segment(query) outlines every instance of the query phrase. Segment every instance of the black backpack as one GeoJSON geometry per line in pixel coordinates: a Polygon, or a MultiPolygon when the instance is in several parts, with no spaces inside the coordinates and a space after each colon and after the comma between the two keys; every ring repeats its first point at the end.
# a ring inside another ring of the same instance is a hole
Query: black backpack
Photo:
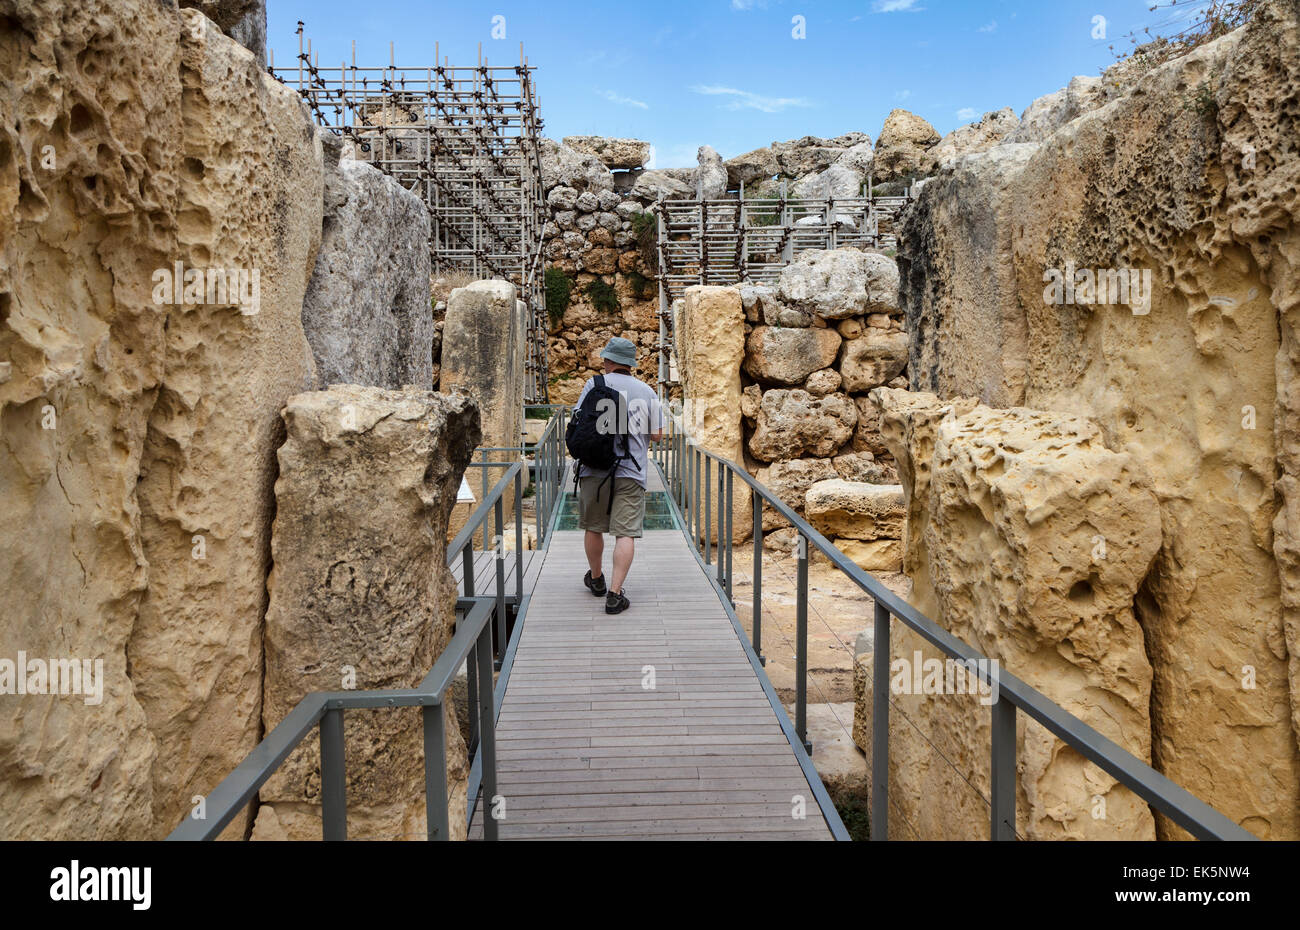
{"type": "MultiPolygon", "coordinates": [[[[630,446],[625,431],[627,427],[627,415],[626,404],[621,393],[607,385],[603,375],[595,375],[593,386],[574,413],[566,429],[566,446],[571,456],[588,469],[608,472],[605,481],[612,481],[619,463],[630,457],[630,446]],[[616,411],[616,422],[613,430],[607,429],[610,411],[616,411]],[[623,449],[621,454],[616,450],[621,436],[623,449]]],[[[608,500],[607,511],[612,511],[613,493],[608,500]]],[[[578,487],[578,471],[575,467],[575,494],[578,487]]]]}

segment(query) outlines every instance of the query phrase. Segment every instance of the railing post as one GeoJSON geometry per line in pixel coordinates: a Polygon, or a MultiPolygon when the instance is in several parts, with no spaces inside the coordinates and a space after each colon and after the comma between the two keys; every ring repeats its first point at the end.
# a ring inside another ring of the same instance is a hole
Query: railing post
{"type": "Polygon", "coordinates": [[[441,704],[422,707],[424,739],[427,840],[432,841],[445,841],[450,839],[449,828],[448,798],[446,786],[446,771],[444,719],[444,711],[441,704]]]}
{"type": "Polygon", "coordinates": [[[698,549],[701,534],[702,525],[699,488],[701,477],[701,454],[698,448],[692,447],[693,468],[692,481],[692,512],[695,526],[693,542],[698,549]]]}
{"type": "Polygon", "coordinates": [[[515,528],[516,549],[515,554],[516,599],[522,603],[523,579],[523,539],[522,528],[523,522],[522,511],[523,491],[522,484],[523,468],[521,464],[516,474],[514,486],[515,528]]]}
{"type": "Polygon", "coordinates": [[[463,594],[467,597],[473,597],[475,593],[475,582],[474,573],[475,569],[472,538],[466,540],[465,546],[462,550],[463,582],[463,594]]]}
{"type": "Polygon", "coordinates": [[[734,540],[734,510],[733,472],[728,468],[726,472],[726,564],[725,571],[726,583],[725,588],[729,601],[734,609],[734,599],[732,595],[732,575],[734,540]]]}
{"type": "MultiPolygon", "coordinates": [[[[542,545],[543,522],[542,517],[545,506],[545,502],[549,495],[546,468],[548,460],[547,451],[551,440],[547,438],[545,442],[539,442],[534,449],[534,492],[536,535],[537,545],[542,545]]],[[[550,431],[546,429],[543,438],[547,437],[550,431]]]]}
{"type": "Polygon", "coordinates": [[[494,816],[493,805],[497,790],[497,776],[495,754],[495,720],[493,691],[492,630],[490,623],[485,623],[479,636],[475,650],[475,658],[479,667],[478,683],[479,689],[478,700],[480,720],[479,735],[479,747],[481,762],[482,819],[484,840],[495,842],[498,838],[498,823],[494,816]]]}
{"type": "Polygon", "coordinates": [[[1001,695],[992,706],[991,777],[991,822],[990,841],[1015,840],[1015,819],[1017,775],[1016,768],[1016,707],[1005,697],[1001,695]]]}
{"type": "Polygon", "coordinates": [[[496,581],[496,592],[497,660],[495,666],[498,670],[501,666],[501,658],[505,653],[507,638],[507,621],[505,607],[505,578],[504,555],[504,507],[502,497],[497,497],[494,507],[495,541],[496,540],[494,556],[496,581]]]}
{"type": "Polygon", "coordinates": [[[762,600],[761,595],[762,581],[763,534],[762,530],[763,500],[761,493],[752,492],[753,512],[753,591],[752,595],[753,605],[752,634],[753,648],[761,664],[765,666],[765,658],[762,653],[762,600]]]}
{"type": "Polygon", "coordinates": [[[711,564],[711,551],[712,545],[711,541],[712,529],[711,523],[712,513],[712,496],[711,479],[712,461],[709,455],[704,455],[704,477],[703,481],[704,507],[704,532],[702,540],[705,565],[711,564]]]}
{"type": "MultiPolygon", "coordinates": [[[[486,499],[490,488],[489,479],[489,473],[490,469],[487,467],[488,455],[486,449],[480,449],[480,457],[483,464],[480,468],[482,478],[481,483],[481,499],[486,499]]],[[[489,549],[488,530],[487,525],[485,520],[483,527],[483,550],[489,549]]]]}
{"type": "Polygon", "coordinates": [[[322,839],[326,841],[342,841],[347,839],[346,789],[346,775],[343,710],[339,709],[326,710],[319,724],[321,765],[322,839]]]}
{"type": "Polygon", "coordinates": [[[796,733],[807,751],[811,753],[811,745],[806,736],[807,696],[807,651],[808,575],[808,544],[805,536],[800,532],[797,537],[797,586],[796,673],[795,677],[796,693],[796,733]]]}
{"type": "Polygon", "coordinates": [[[873,660],[872,677],[873,688],[872,725],[872,761],[870,835],[871,840],[888,840],[889,730],[890,615],[888,608],[876,600],[874,614],[873,660]]]}

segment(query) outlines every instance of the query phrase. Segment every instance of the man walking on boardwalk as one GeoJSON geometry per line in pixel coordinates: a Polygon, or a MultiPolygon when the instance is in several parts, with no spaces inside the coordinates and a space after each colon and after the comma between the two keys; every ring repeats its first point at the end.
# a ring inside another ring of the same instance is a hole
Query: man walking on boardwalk
{"type": "Polygon", "coordinates": [[[613,444],[617,458],[611,471],[579,463],[579,527],[585,531],[585,550],[590,568],[583,581],[594,596],[606,597],[605,613],[617,615],[631,606],[623,587],[634,557],[635,540],[643,534],[649,442],[662,439],[665,422],[662,409],[654,390],[631,374],[636,365],[636,346],[626,338],[612,337],[600,353],[605,374],[588,379],[575,405],[582,412],[583,402],[596,387],[612,389],[620,397],[619,410],[611,412],[601,423],[618,430],[613,444]],[[615,536],[612,573],[608,585],[602,569],[605,532],[615,536]]]}

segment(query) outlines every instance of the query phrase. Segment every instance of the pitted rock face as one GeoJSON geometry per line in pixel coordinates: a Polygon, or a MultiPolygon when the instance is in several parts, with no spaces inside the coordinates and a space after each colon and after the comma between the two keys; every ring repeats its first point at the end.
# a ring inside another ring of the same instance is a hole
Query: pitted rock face
{"type": "Polygon", "coordinates": [[[939,167],[960,156],[985,151],[1008,140],[1019,126],[1019,120],[1009,107],[998,111],[986,113],[978,122],[960,127],[947,135],[927,153],[939,167]]]}
{"type": "Polygon", "coordinates": [[[857,338],[844,341],[839,363],[846,391],[853,393],[863,393],[887,384],[903,371],[908,362],[908,339],[906,333],[868,328],[857,338]]]}
{"type": "Polygon", "coordinates": [[[759,461],[774,462],[803,457],[807,455],[825,457],[833,455],[851,439],[857,420],[857,408],[847,395],[837,393],[815,398],[803,389],[775,389],[763,393],[757,418],[757,425],[749,443],[750,453],[759,461]]]}
{"type": "Polygon", "coordinates": [[[757,326],[747,337],[744,367],[746,372],[762,383],[781,386],[793,386],[801,384],[811,374],[832,364],[839,352],[842,337],[833,329],[789,328],[757,326]]]}
{"type": "Polygon", "coordinates": [[[540,143],[543,189],[548,191],[558,186],[566,186],[580,192],[587,191],[613,190],[613,178],[608,168],[594,156],[576,151],[551,139],[543,138],[540,143]]]}
{"type": "Polygon", "coordinates": [[[897,307],[898,267],[894,260],[886,256],[849,249],[809,250],[801,253],[780,272],[779,296],[790,305],[829,320],[839,320],[874,312],[891,312],[897,307]]]}
{"type": "Polygon", "coordinates": [[[635,139],[594,136],[567,136],[562,139],[563,145],[581,154],[593,156],[610,169],[635,169],[643,167],[649,159],[651,143],[635,139]]]}
{"type": "MultiPolygon", "coordinates": [[[[960,160],[925,184],[905,224],[901,253],[914,381],[943,395],[978,394],[992,405],[1081,412],[1098,421],[1110,447],[1144,463],[1159,501],[1164,543],[1142,592],[1141,616],[1155,683],[1150,713],[1159,767],[1167,776],[1260,836],[1300,838],[1300,809],[1275,786],[1300,784],[1300,584],[1300,523],[1297,358],[1292,309],[1300,298],[1298,207],[1300,164],[1293,143],[1299,125],[1300,43],[1294,3],[1265,3],[1251,24],[1111,88],[1107,79],[1105,104],[1057,125],[1036,144],[1006,145],[960,160]],[[1064,301],[1045,292],[1045,273],[1074,268],[1149,271],[1152,291],[1143,312],[1111,301],[1064,301]],[[1250,665],[1257,686],[1243,689],[1238,671],[1250,665]]],[[[1182,837],[1182,829],[1161,820],[1161,836],[1182,837]]]]}

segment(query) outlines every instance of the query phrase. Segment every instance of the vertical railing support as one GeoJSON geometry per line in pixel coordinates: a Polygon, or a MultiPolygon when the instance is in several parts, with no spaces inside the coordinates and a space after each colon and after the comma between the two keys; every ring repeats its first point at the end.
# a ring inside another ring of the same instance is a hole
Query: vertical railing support
{"type": "Polygon", "coordinates": [[[1004,697],[1000,697],[992,706],[991,777],[991,824],[990,839],[994,841],[1015,840],[1016,777],[1016,707],[1004,697]]]}
{"type": "Polygon", "coordinates": [[[729,467],[726,471],[726,490],[725,494],[726,504],[726,566],[725,571],[726,583],[725,588],[729,601],[734,609],[734,599],[732,595],[732,574],[734,543],[734,505],[733,474],[729,467]]]}
{"type": "Polygon", "coordinates": [[[444,727],[444,711],[441,704],[422,707],[424,740],[427,837],[428,841],[445,841],[450,839],[447,789],[446,780],[446,747],[444,727]]]}
{"type": "Polygon", "coordinates": [[[711,486],[711,470],[712,462],[711,457],[704,455],[704,478],[703,482],[704,500],[704,534],[702,540],[703,545],[704,561],[706,565],[711,564],[711,553],[712,545],[711,541],[712,531],[711,521],[712,515],[712,500],[713,494],[711,486]]]}
{"type": "Polygon", "coordinates": [[[495,666],[499,671],[501,664],[501,658],[504,654],[508,637],[507,632],[507,619],[505,607],[505,577],[504,554],[504,508],[502,499],[499,495],[494,505],[495,542],[494,555],[496,582],[496,599],[497,655],[495,666]]]}
{"type": "Polygon", "coordinates": [[[494,686],[492,652],[492,625],[487,622],[479,636],[475,651],[475,658],[479,667],[478,683],[479,689],[478,700],[480,720],[479,748],[481,761],[482,820],[484,840],[495,842],[498,838],[498,824],[494,810],[497,793],[497,775],[495,753],[495,716],[493,690],[494,686]]]}
{"type": "Polygon", "coordinates": [[[326,841],[342,841],[347,839],[346,787],[346,773],[343,712],[340,708],[325,711],[319,725],[320,736],[322,821],[322,839],[326,841]]]}
{"type": "Polygon", "coordinates": [[[753,545],[752,640],[753,649],[761,664],[765,666],[765,658],[762,652],[762,574],[763,540],[762,524],[763,514],[763,497],[755,491],[752,495],[753,545]]]}
{"type": "Polygon", "coordinates": [[[874,613],[873,662],[872,675],[872,761],[870,839],[883,841],[888,839],[889,730],[890,614],[888,608],[876,601],[874,613]]]}
{"type": "Polygon", "coordinates": [[[515,538],[516,542],[515,563],[516,597],[518,601],[522,601],[523,583],[523,535],[522,531],[523,521],[522,511],[523,491],[523,468],[521,467],[516,474],[514,499],[515,515],[515,538]]]}
{"type": "Polygon", "coordinates": [[[807,625],[808,603],[808,543],[806,538],[801,532],[797,537],[797,592],[796,635],[796,672],[795,676],[796,694],[796,733],[808,752],[811,752],[811,743],[806,739],[807,719],[807,662],[808,636],[807,625]]]}

